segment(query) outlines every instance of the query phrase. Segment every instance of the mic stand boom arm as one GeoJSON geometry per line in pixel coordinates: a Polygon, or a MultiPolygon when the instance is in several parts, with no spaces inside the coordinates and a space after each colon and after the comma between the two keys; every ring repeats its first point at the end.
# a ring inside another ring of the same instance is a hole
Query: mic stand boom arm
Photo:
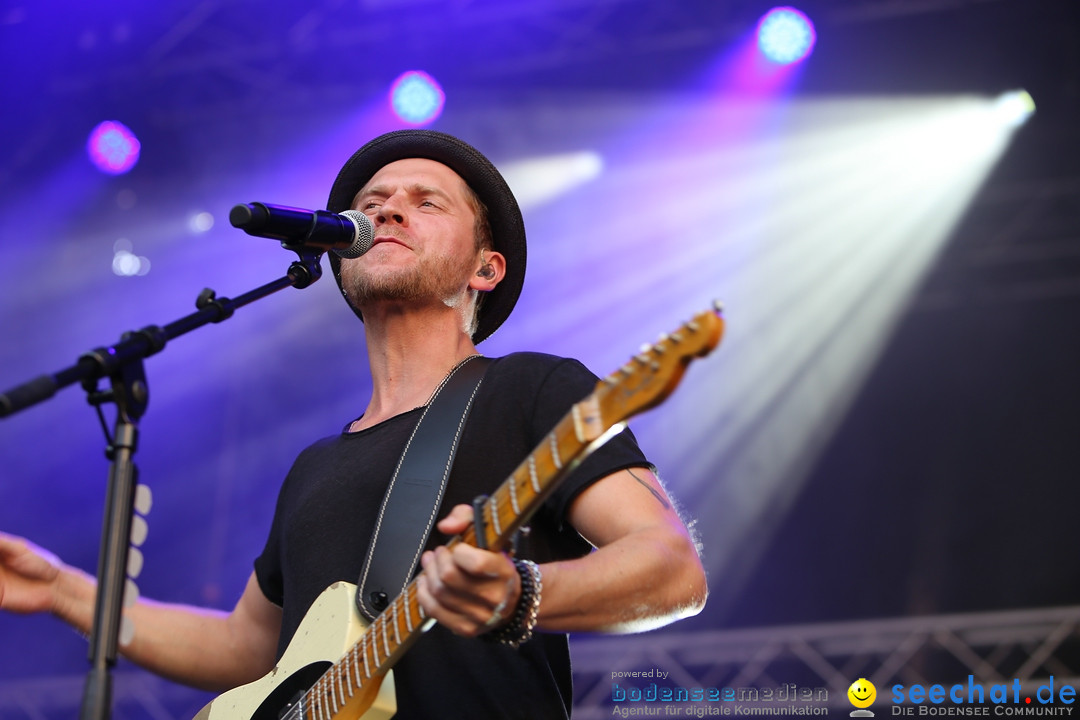
{"type": "Polygon", "coordinates": [[[15,387],[0,395],[0,419],[52,397],[60,389],[81,380],[84,384],[115,374],[124,363],[148,357],[163,349],[167,341],[212,322],[217,323],[228,319],[236,309],[262,298],[286,287],[306,288],[321,277],[320,257],[324,251],[302,246],[288,246],[299,254],[299,259],[291,264],[287,275],[244,294],[233,300],[217,297],[212,289],[203,289],[196,301],[198,311],[161,327],[152,325],[135,332],[125,333],[120,342],[107,348],[98,348],[83,354],[76,364],[52,374],[43,375],[15,387]]]}
{"type": "Polygon", "coordinates": [[[98,569],[98,584],[90,638],[89,660],[91,667],[85,683],[80,720],[104,720],[109,717],[112,691],[111,669],[115,667],[137,476],[134,455],[137,443],[138,423],[148,404],[149,393],[142,360],[163,349],[167,341],[212,322],[217,323],[229,318],[236,309],[287,287],[306,288],[321,277],[320,258],[324,251],[301,246],[286,246],[299,254],[299,259],[291,264],[287,275],[244,294],[233,300],[217,297],[212,289],[204,289],[195,301],[198,311],[162,327],[149,326],[139,331],[125,333],[118,344],[84,353],[74,365],[51,375],[44,375],[16,387],[0,396],[0,417],[5,417],[51,397],[62,387],[81,381],[91,404],[97,406],[110,401],[117,405],[117,414],[112,437],[107,437],[106,457],[111,460],[98,569]],[[99,393],[96,382],[103,377],[110,378],[112,390],[99,393]]]}

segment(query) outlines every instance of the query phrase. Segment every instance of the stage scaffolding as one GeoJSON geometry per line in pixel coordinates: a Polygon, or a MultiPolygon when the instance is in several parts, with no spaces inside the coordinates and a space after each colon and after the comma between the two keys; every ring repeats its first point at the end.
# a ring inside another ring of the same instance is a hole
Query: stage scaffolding
{"type": "MultiPolygon", "coordinates": [[[[668,683],[683,688],[777,688],[794,683],[801,688],[827,688],[830,715],[847,716],[852,707],[845,692],[858,678],[867,678],[876,686],[878,699],[872,709],[889,707],[892,685],[967,684],[969,675],[986,686],[1020,680],[1024,692],[1032,692],[1052,675],[1058,687],[1080,683],[1080,606],[998,612],[931,616],[691,633],[666,633],[581,639],[572,646],[576,689],[575,720],[612,717],[612,673],[661,669],[669,674],[668,683]]],[[[652,681],[638,679],[638,688],[652,681]]]]}
{"type": "MultiPolygon", "coordinates": [[[[571,645],[576,687],[575,720],[612,717],[612,673],[660,669],[669,674],[668,683],[682,687],[776,688],[794,683],[801,688],[827,688],[830,715],[847,716],[851,708],[846,697],[847,687],[862,676],[872,681],[878,689],[877,709],[889,706],[891,685],[967,683],[968,675],[985,686],[1019,680],[1024,691],[1029,693],[1053,676],[1057,687],[1080,684],[1080,606],[998,612],[931,616],[688,633],[663,632],[624,636],[575,638],[571,645]]],[[[115,675],[114,719],[189,720],[208,698],[139,671],[125,670],[115,675]]],[[[4,720],[46,720],[77,717],[84,678],[71,675],[0,682],[0,717],[4,720]]]]}

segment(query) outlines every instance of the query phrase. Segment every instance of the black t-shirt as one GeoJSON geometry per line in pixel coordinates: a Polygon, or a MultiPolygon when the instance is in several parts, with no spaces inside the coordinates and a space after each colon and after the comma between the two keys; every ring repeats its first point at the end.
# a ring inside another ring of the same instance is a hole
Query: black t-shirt
{"type": "MultiPolygon", "coordinates": [[[[331,584],[342,580],[356,584],[384,493],[406,442],[422,412],[418,408],[356,433],[345,433],[318,441],[300,454],[282,485],[269,538],[255,566],[258,583],[268,599],[284,609],[279,653],[283,653],[312,602],[331,584]]],[[[571,714],[572,688],[567,635],[539,633],[516,650],[482,638],[462,638],[437,625],[421,637],[393,668],[399,705],[395,720],[466,718],[567,718],[571,714]]],[[[491,493],[520,464],[577,401],[591,393],[598,379],[577,361],[536,353],[517,353],[492,361],[477,393],[458,450],[439,515],[443,517],[455,504],[470,503],[476,495],[491,493]]],[[[592,482],[620,469],[649,466],[630,432],[625,430],[592,454],[561,485],[530,521],[531,532],[522,539],[517,555],[540,563],[585,555],[591,548],[563,518],[572,499],[592,482]]],[[[443,544],[449,539],[434,529],[427,547],[443,544]]]]}

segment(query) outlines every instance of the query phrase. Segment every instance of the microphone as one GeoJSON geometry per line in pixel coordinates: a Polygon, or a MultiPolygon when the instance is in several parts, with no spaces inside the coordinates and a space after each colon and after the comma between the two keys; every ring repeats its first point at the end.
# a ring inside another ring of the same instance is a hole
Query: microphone
{"type": "Polygon", "coordinates": [[[343,258],[356,258],[367,252],[372,246],[374,234],[374,225],[365,213],[354,210],[349,210],[339,214],[321,210],[312,211],[296,208],[261,203],[239,204],[232,208],[229,215],[230,223],[250,235],[280,240],[284,248],[293,249],[298,246],[306,246],[331,251],[343,258]]]}

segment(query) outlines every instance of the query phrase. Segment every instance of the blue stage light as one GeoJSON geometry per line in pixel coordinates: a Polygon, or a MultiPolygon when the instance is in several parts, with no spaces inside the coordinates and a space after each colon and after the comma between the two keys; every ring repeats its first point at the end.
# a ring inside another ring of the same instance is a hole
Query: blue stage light
{"type": "Polygon", "coordinates": [[[811,53],[816,40],[816,35],[813,24],[805,14],[792,7],[778,7],[771,10],[762,17],[758,27],[758,47],[767,59],[779,64],[790,64],[803,60],[811,53]]]}
{"type": "Polygon", "coordinates": [[[140,144],[134,133],[122,123],[114,121],[105,121],[96,126],[90,134],[87,143],[87,152],[91,161],[98,169],[107,174],[118,175],[130,171],[139,160],[140,144]]]}
{"type": "Polygon", "coordinates": [[[422,125],[430,123],[441,114],[445,100],[445,94],[436,80],[426,73],[419,71],[409,71],[398,77],[393,84],[390,91],[390,102],[395,113],[401,120],[413,125],[422,125]]]}

